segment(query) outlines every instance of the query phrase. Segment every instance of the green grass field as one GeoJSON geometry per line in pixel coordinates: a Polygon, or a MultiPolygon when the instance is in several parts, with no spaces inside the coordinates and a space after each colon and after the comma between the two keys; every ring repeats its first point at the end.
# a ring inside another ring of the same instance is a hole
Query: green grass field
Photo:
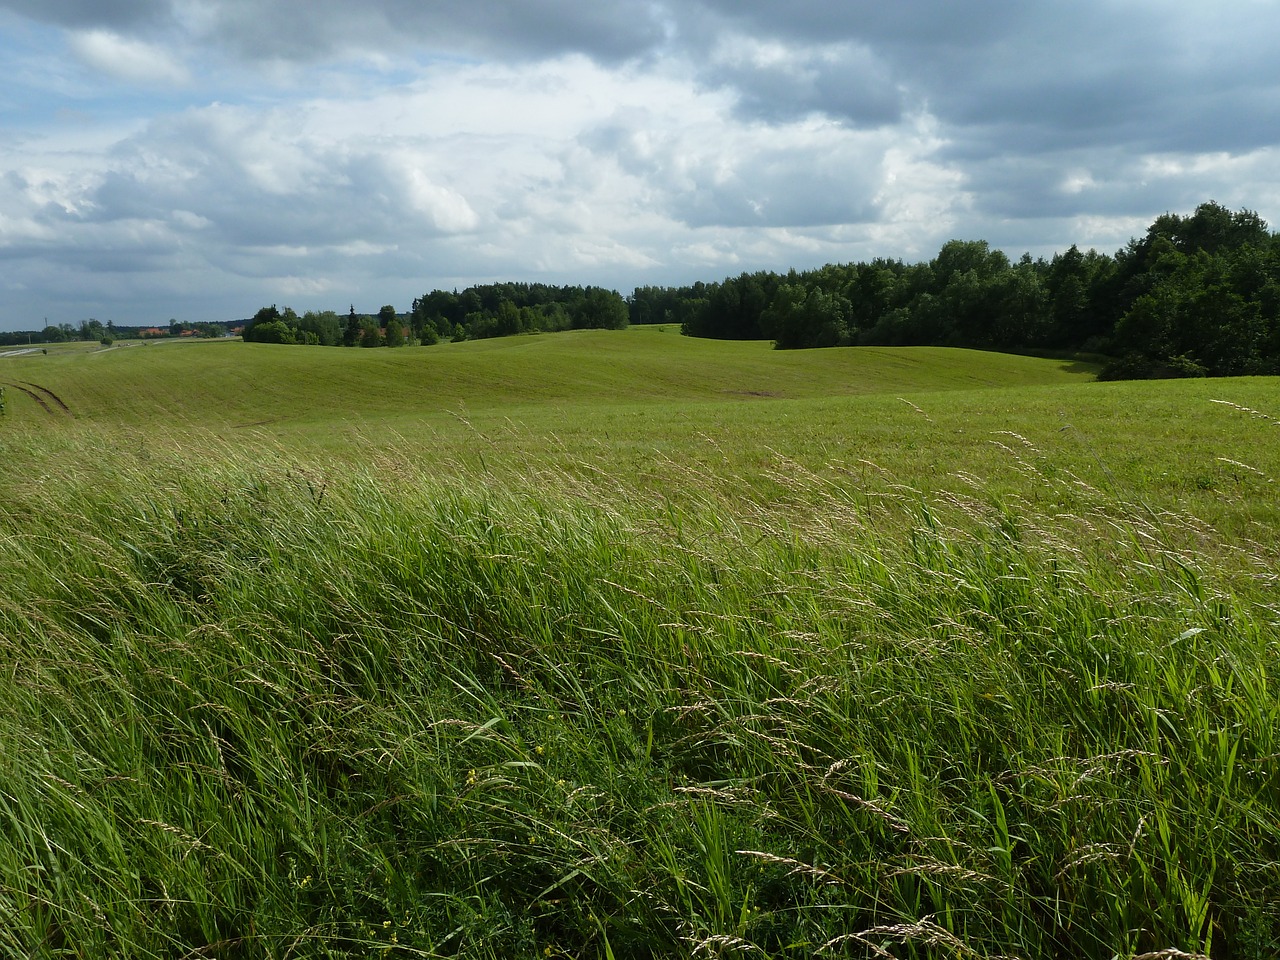
{"type": "Polygon", "coordinates": [[[0,360],[8,401],[0,441],[0,956],[928,957],[1259,958],[1280,954],[1280,598],[1277,587],[1280,385],[1266,379],[1097,384],[1087,364],[944,349],[770,350],[766,344],[699,341],[645,328],[387,350],[291,348],[225,342],[54,349],[0,360]]]}

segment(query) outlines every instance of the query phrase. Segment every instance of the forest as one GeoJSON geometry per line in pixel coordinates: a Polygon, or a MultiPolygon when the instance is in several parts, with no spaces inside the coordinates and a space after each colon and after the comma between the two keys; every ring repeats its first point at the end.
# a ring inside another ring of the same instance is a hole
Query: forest
{"type": "Polygon", "coordinates": [[[882,258],[803,271],[746,273],[719,281],[678,287],[640,286],[626,299],[606,289],[510,283],[470,287],[461,293],[435,290],[415,300],[404,330],[391,306],[377,320],[348,315],[345,344],[396,345],[406,336],[423,343],[592,327],[617,328],[629,324],[679,323],[685,335],[702,338],[771,340],[778,349],[860,345],[965,347],[994,350],[1092,354],[1105,359],[1103,379],[1280,374],[1280,239],[1256,213],[1206,202],[1188,216],[1166,213],[1114,255],[1071,247],[1047,260],[1024,254],[1017,262],[980,240],[951,240],[929,261],[913,263],[882,258]]]}
{"type": "Polygon", "coordinates": [[[1209,201],[1189,216],[1165,214],[1113,256],[1072,247],[1046,261],[1025,255],[1015,263],[983,241],[949,240],[932,261],[910,264],[887,258],[785,274],[757,271],[715,283],[673,288],[637,288],[630,302],[632,322],[679,322],[685,335],[729,339],[770,339],[780,349],[854,345],[937,345],[987,349],[1082,352],[1109,357],[1102,375],[1105,380],[1280,373],[1280,240],[1255,212],[1231,210],[1209,201]]]}

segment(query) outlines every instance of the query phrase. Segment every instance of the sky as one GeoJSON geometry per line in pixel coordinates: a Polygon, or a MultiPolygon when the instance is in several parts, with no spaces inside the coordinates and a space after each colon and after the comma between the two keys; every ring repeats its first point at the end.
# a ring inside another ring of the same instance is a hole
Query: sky
{"type": "Polygon", "coordinates": [[[965,0],[173,0],[0,0],[0,330],[88,320],[141,324],[245,318],[264,305],[374,312],[385,303],[406,311],[422,293],[502,280],[599,285],[621,290],[886,257],[927,261],[949,239],[983,239],[1012,256],[1049,256],[1074,244],[1113,253],[1164,212],[1190,213],[1205,200],[1251,210],[1280,227],[1280,0],[965,0]]]}

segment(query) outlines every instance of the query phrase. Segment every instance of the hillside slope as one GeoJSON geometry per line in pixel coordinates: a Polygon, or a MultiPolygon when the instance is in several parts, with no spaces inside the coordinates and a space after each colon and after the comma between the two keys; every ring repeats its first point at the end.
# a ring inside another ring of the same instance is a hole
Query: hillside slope
{"type": "Polygon", "coordinates": [[[61,411],[94,421],[144,424],[155,419],[241,424],[272,418],[312,420],[349,416],[441,411],[465,403],[469,409],[558,403],[806,398],[1084,382],[1092,378],[1092,368],[1052,360],[939,348],[875,348],[777,353],[762,343],[718,342],[680,337],[674,328],[637,328],[626,331],[585,331],[394,350],[326,349],[220,341],[200,343],[156,343],[94,351],[55,351],[0,360],[0,381],[9,383],[17,409],[27,400],[20,388],[52,392],[61,411]]]}

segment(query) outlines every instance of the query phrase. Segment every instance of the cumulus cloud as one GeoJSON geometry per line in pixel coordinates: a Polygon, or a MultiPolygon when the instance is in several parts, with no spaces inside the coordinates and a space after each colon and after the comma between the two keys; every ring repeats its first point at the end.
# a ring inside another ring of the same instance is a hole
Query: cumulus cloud
{"type": "Polygon", "coordinates": [[[158,125],[118,146],[109,169],[86,198],[89,212],[84,219],[99,223],[145,220],[172,223],[188,230],[193,221],[228,244],[280,251],[318,249],[354,242],[387,243],[402,238],[462,233],[475,228],[478,219],[465,197],[441,181],[440,161],[431,142],[384,146],[355,128],[324,139],[308,133],[308,111],[266,111],[218,106],[192,112],[158,125]]]}
{"type": "Polygon", "coordinates": [[[883,178],[882,159],[885,137],[866,137],[822,121],[794,123],[784,127],[690,127],[654,134],[648,126],[629,129],[614,125],[588,131],[582,139],[600,155],[609,157],[625,172],[643,183],[658,199],[669,216],[692,227],[718,226],[805,227],[866,221],[874,218],[874,199],[883,178]]]}
{"type": "Polygon", "coordinates": [[[105,29],[76,32],[70,39],[71,50],[86,64],[120,80],[145,85],[184,84],[189,80],[188,70],[167,51],[155,45],[124,37],[105,29]]]}
{"type": "Polygon", "coordinates": [[[871,48],[852,42],[794,45],[732,33],[717,39],[711,48],[703,76],[706,83],[736,91],[743,115],[769,122],[786,122],[808,114],[819,113],[862,127],[882,126],[900,120],[906,107],[903,89],[893,80],[890,69],[871,48]]]}
{"type": "Polygon", "coordinates": [[[60,299],[79,310],[99,280],[104,300],[141,303],[216,288],[209,304],[284,298],[406,300],[428,287],[514,277],[615,284],[715,279],[714,271],[799,266],[876,256],[928,257],[950,236],[983,237],[1013,253],[1120,244],[1157,214],[1212,199],[1280,218],[1280,63],[1269,47],[1280,26],[1280,5],[1258,2],[1211,8],[1190,0],[1029,4],[1005,0],[884,2],[809,0],[439,0],[313,0],[0,0],[0,49],[13,85],[0,152],[0,285],[36,304],[60,299]]]}

